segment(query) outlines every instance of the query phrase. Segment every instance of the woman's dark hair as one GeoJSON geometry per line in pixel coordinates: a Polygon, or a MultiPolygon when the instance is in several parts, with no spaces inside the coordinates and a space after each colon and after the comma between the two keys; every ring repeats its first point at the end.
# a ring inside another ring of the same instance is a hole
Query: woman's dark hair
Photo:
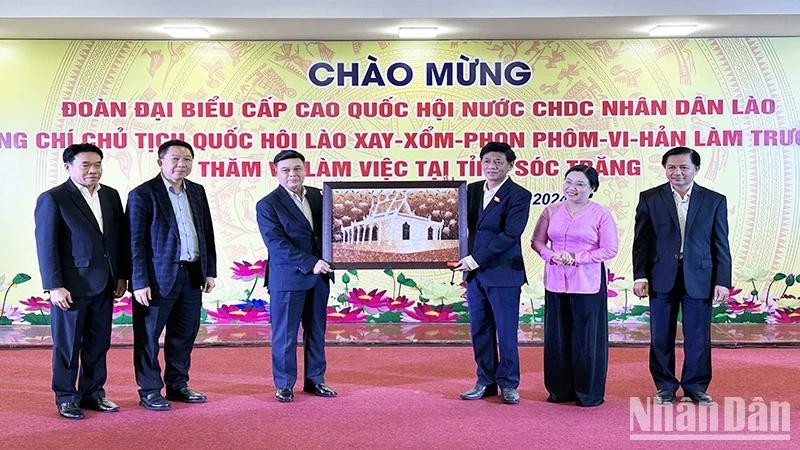
{"type": "MultiPolygon", "coordinates": [[[[567,175],[573,172],[580,172],[584,174],[588,180],[592,192],[596,192],[599,187],[599,178],[597,170],[590,166],[582,164],[580,164],[571,167],[565,174],[565,179],[567,175]]],[[[593,194],[591,192],[589,196],[591,198],[593,194]]]]}

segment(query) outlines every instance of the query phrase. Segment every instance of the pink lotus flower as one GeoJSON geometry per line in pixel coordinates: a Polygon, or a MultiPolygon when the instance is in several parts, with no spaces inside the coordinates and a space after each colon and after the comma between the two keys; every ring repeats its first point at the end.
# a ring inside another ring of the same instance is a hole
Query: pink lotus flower
{"type": "Polygon", "coordinates": [[[389,304],[391,300],[391,298],[385,295],[387,290],[379,291],[375,289],[367,293],[364,289],[356,288],[349,293],[348,302],[352,304],[354,308],[360,308],[369,314],[377,314],[381,312],[388,311],[390,308],[389,304]]]}
{"type": "Polygon", "coordinates": [[[415,302],[409,299],[405,295],[399,296],[392,300],[388,302],[389,310],[392,311],[404,310],[405,309],[412,306],[415,302]]]}
{"type": "Polygon", "coordinates": [[[728,300],[727,307],[727,311],[732,318],[745,312],[752,313],[762,313],[761,304],[755,302],[748,298],[744,298],[742,301],[738,301],[732,298],[728,300]]]}
{"type": "Polygon", "coordinates": [[[20,322],[23,320],[23,316],[17,307],[6,306],[4,312],[2,315],[3,319],[9,321],[13,323],[16,322],[20,322]]]}
{"type": "Polygon", "coordinates": [[[767,323],[789,323],[796,324],[800,323],[800,308],[791,309],[785,308],[777,308],[767,319],[767,323]]]}
{"type": "Polygon", "coordinates": [[[328,307],[326,312],[327,314],[327,322],[353,322],[357,323],[364,322],[367,316],[363,312],[362,308],[351,308],[349,307],[338,310],[333,307],[328,307]]]}
{"type": "Polygon", "coordinates": [[[40,297],[31,297],[26,300],[20,301],[20,305],[21,304],[26,306],[25,311],[50,311],[51,307],[51,303],[47,300],[40,297]]]}
{"type": "Polygon", "coordinates": [[[113,312],[113,318],[117,318],[124,315],[131,317],[133,316],[132,307],[132,298],[129,296],[125,296],[120,298],[114,299],[113,312]]]}
{"type": "Polygon", "coordinates": [[[229,268],[233,271],[232,279],[236,279],[246,281],[250,281],[258,277],[264,278],[267,265],[267,260],[259,260],[251,264],[249,261],[237,262],[233,262],[234,267],[229,268]]]}
{"type": "Polygon", "coordinates": [[[208,316],[214,319],[214,323],[246,323],[267,322],[270,317],[264,306],[255,306],[223,305],[215,311],[207,310],[208,316]]]}
{"type": "Polygon", "coordinates": [[[432,307],[426,304],[422,304],[414,307],[413,310],[404,310],[405,315],[402,319],[402,321],[421,322],[454,322],[460,315],[451,313],[452,309],[452,306],[443,306],[443,305],[432,307]]]}

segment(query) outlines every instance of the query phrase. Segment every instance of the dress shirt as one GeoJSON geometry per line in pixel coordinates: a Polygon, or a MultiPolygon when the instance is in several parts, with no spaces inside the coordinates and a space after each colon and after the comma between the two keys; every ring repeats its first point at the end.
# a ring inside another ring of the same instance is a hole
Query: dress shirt
{"type": "Polygon", "coordinates": [[[178,228],[180,240],[180,255],[179,259],[182,261],[196,261],[199,257],[199,242],[197,232],[193,220],[192,213],[188,198],[185,181],[182,185],[181,191],[177,192],[166,178],[161,175],[167,190],[168,195],[176,220],[178,228]]]}
{"type": "Polygon", "coordinates": [[[296,205],[300,210],[306,218],[313,231],[314,230],[312,211],[310,207],[310,204],[305,194],[306,194],[305,188],[303,186],[302,191],[300,196],[288,189],[286,189],[292,199],[296,205]]]}
{"type": "MultiPolygon", "coordinates": [[[[484,193],[483,197],[482,208],[485,209],[494,198],[496,194],[502,186],[510,177],[507,175],[503,181],[492,189],[488,189],[485,182],[483,186],[484,193]]],[[[470,270],[476,270],[479,266],[478,264],[470,254],[465,257],[465,262],[466,262],[470,270]]]]}
{"type": "MultiPolygon", "coordinates": [[[[693,182],[682,199],[680,195],[670,184],[670,188],[672,192],[678,218],[681,240],[680,251],[681,259],[683,254],[685,237],[685,228],[688,212],[690,199],[693,187],[693,182]]],[[[634,280],[635,283],[644,282],[648,282],[647,278],[642,278],[634,280]]]]}
{"type": "Polygon", "coordinates": [[[680,230],[681,242],[680,253],[683,254],[684,247],[686,218],[688,214],[689,204],[693,186],[693,182],[682,199],[680,195],[675,189],[671,187],[672,192],[676,207],[680,230]]]}
{"type": "Polygon", "coordinates": [[[98,183],[93,193],[85,186],[75,183],[80,192],[87,203],[95,218],[99,226],[101,232],[104,232],[102,210],[100,203],[99,192],[102,186],[98,183]]]}

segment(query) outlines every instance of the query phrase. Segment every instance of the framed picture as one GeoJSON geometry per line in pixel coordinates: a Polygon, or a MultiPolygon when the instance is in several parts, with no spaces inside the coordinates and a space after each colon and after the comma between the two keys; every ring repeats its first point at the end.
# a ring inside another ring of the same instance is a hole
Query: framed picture
{"type": "Polygon", "coordinates": [[[365,269],[404,268],[448,268],[467,254],[467,210],[466,181],[409,181],[371,182],[327,182],[323,184],[323,258],[338,269],[358,268],[365,269]]]}

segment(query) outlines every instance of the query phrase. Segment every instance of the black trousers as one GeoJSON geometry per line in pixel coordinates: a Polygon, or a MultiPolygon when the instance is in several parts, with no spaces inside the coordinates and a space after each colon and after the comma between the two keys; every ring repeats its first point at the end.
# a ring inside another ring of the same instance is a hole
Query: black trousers
{"type": "Polygon", "coordinates": [[[175,286],[167,297],[160,297],[157,292],[153,292],[150,306],[144,306],[133,300],[134,356],[134,368],[140,396],[158,393],[166,385],[168,391],[176,391],[188,385],[192,349],[199,329],[202,300],[201,279],[199,263],[180,266],[175,286]],[[161,369],[158,358],[160,337],[165,328],[164,353],[165,367],[163,381],[161,375],[161,369]]]}
{"type": "Polygon", "coordinates": [[[74,297],[71,307],[65,311],[55,306],[51,307],[51,333],[53,342],[52,363],[52,388],[55,394],[55,403],[77,402],[105,397],[104,385],[107,378],[106,355],[110,346],[113,305],[113,292],[110,284],[103,293],[88,297],[74,297]],[[76,380],[79,384],[76,390],[76,380]]]}
{"type": "Polygon", "coordinates": [[[680,386],[687,396],[706,391],[712,376],[710,331],[712,315],[712,302],[710,298],[691,298],[686,292],[684,283],[683,268],[679,265],[677,277],[672,290],[668,293],[650,292],[651,334],[650,359],[650,371],[657,389],[673,392],[680,386]],[[680,381],[675,377],[675,344],[678,314],[681,309],[684,340],[684,358],[680,381]]]}
{"type": "Polygon", "coordinates": [[[304,386],[312,386],[323,382],[327,366],[325,351],[325,340],[327,313],[326,309],[330,290],[328,281],[319,276],[313,289],[302,291],[274,291],[270,293],[270,304],[272,332],[271,351],[273,378],[276,389],[293,388],[297,379],[297,339],[301,323],[303,328],[304,386]]]}
{"type": "Polygon", "coordinates": [[[606,277],[604,268],[599,292],[595,294],[579,294],[546,292],[544,326],[544,382],[551,402],[575,402],[580,406],[595,406],[603,403],[608,365],[608,330],[606,277]]]}

